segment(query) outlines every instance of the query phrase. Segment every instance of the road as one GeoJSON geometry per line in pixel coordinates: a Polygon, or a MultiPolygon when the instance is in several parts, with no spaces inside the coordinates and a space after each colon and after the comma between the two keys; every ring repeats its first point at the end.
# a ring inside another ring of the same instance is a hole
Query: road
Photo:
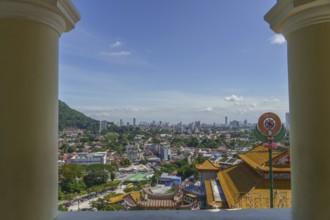
{"type": "MultiPolygon", "coordinates": [[[[90,199],[81,199],[77,199],[73,201],[71,206],[68,207],[68,210],[71,211],[76,211],[84,209],[88,209],[92,208],[91,206],[91,202],[94,201],[98,200],[98,199],[103,197],[107,194],[111,192],[120,193],[124,193],[122,188],[119,188],[115,190],[108,190],[101,193],[95,194],[90,194],[90,199]],[[79,202],[77,201],[79,200],[79,202]]],[[[84,197],[86,197],[85,195],[84,197]]]]}

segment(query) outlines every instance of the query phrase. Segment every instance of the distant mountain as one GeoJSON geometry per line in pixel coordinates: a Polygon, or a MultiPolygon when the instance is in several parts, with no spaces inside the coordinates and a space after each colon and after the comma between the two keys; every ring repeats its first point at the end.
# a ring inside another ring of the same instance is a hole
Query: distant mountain
{"type": "Polygon", "coordinates": [[[60,100],[59,101],[59,130],[63,130],[65,128],[75,128],[86,129],[94,133],[98,132],[99,126],[99,121],[91,118],[78,111],[71,108],[65,103],[60,100]]]}

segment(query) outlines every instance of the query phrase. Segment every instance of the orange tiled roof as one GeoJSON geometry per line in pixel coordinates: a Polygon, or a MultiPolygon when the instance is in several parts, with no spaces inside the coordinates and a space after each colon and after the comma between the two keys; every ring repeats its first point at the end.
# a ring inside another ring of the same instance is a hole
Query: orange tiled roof
{"type": "Polygon", "coordinates": [[[218,164],[211,162],[213,161],[207,160],[205,161],[201,164],[196,164],[196,168],[199,170],[203,170],[218,171],[220,170],[220,166],[218,164]]]}
{"type": "Polygon", "coordinates": [[[139,204],[139,206],[151,208],[173,208],[177,206],[177,203],[172,200],[167,199],[165,200],[151,200],[141,201],[139,204]]]}

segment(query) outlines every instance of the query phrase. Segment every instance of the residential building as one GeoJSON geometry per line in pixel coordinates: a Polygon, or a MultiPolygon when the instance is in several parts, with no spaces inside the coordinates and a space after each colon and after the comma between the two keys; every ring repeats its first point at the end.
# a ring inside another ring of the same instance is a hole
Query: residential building
{"type": "Polygon", "coordinates": [[[73,157],[70,159],[70,163],[73,164],[87,165],[94,164],[106,164],[107,152],[102,152],[86,153],[82,152],[84,153],[78,153],[73,157]]]}
{"type": "Polygon", "coordinates": [[[171,150],[169,145],[165,144],[161,144],[160,146],[159,153],[161,159],[164,160],[169,160],[171,155],[171,150]]]}
{"type": "Polygon", "coordinates": [[[125,154],[124,152],[123,157],[128,158],[133,162],[137,162],[141,160],[143,156],[142,157],[142,152],[139,147],[139,145],[127,145],[125,148],[125,154]]]}
{"type": "Polygon", "coordinates": [[[103,132],[102,131],[107,129],[108,123],[107,121],[103,120],[101,122],[100,120],[99,128],[99,132],[103,132]]]}
{"type": "Polygon", "coordinates": [[[172,175],[170,175],[167,173],[163,173],[160,177],[158,183],[159,184],[167,186],[171,186],[175,184],[176,185],[181,184],[181,177],[176,176],[172,175]]]}
{"type": "Polygon", "coordinates": [[[285,122],[285,125],[287,126],[285,126],[288,131],[290,130],[290,113],[285,113],[286,124],[285,122]]]}

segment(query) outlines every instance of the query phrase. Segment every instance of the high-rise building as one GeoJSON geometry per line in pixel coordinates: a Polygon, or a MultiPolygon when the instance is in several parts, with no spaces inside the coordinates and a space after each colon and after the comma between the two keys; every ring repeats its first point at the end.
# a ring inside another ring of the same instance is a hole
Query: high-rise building
{"type": "Polygon", "coordinates": [[[123,120],[121,118],[119,124],[121,126],[123,126],[123,120]]]}
{"type": "Polygon", "coordinates": [[[229,117],[225,116],[225,126],[229,125],[228,124],[228,118],[229,117]]]}
{"type": "Polygon", "coordinates": [[[236,128],[240,126],[240,125],[239,121],[235,120],[234,120],[230,122],[230,126],[232,127],[236,127],[236,128]]]}
{"type": "Polygon", "coordinates": [[[136,118],[133,118],[133,126],[136,126],[136,118]]]}
{"type": "Polygon", "coordinates": [[[161,145],[159,151],[160,158],[163,160],[169,160],[171,155],[171,150],[169,145],[161,145]]]}
{"type": "Polygon", "coordinates": [[[99,127],[99,132],[103,132],[102,131],[107,129],[108,122],[104,120],[102,120],[101,122],[100,120],[99,127]]]}
{"type": "Polygon", "coordinates": [[[290,130],[290,113],[286,113],[285,116],[286,122],[286,126],[287,130],[290,130]]]}
{"type": "Polygon", "coordinates": [[[245,127],[247,127],[248,123],[247,120],[244,120],[243,125],[245,127]]]}

